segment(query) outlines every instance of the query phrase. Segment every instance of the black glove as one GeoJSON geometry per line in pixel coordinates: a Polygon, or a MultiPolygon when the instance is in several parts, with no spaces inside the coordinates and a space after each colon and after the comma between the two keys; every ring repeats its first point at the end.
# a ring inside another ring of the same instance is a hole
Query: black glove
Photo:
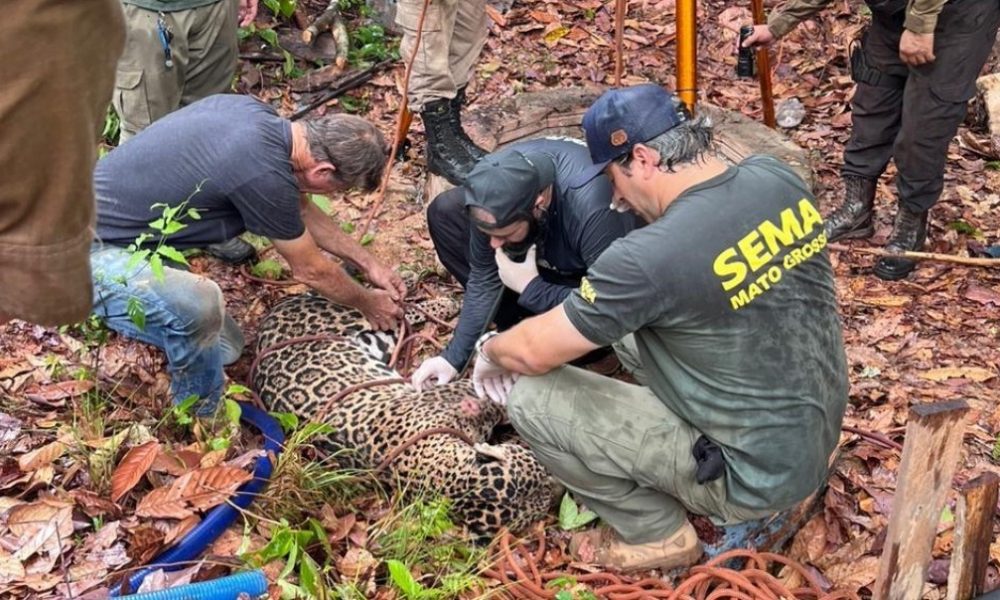
{"type": "Polygon", "coordinates": [[[706,436],[702,435],[696,441],[692,450],[697,466],[695,477],[698,484],[704,484],[716,480],[724,474],[725,470],[725,462],[720,448],[713,442],[709,440],[706,436]]]}

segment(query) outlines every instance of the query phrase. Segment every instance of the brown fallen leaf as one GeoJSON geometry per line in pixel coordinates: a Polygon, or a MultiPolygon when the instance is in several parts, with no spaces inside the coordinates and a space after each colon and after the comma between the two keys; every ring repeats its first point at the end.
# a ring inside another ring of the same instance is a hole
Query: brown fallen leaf
{"type": "Polygon", "coordinates": [[[59,441],[55,441],[18,457],[18,464],[23,472],[29,472],[34,471],[51,463],[63,455],[66,450],[66,445],[59,441]]]}
{"type": "Polygon", "coordinates": [[[363,548],[351,548],[336,562],[337,570],[345,577],[351,579],[358,579],[367,575],[378,563],[371,553],[363,548]]]}
{"type": "Polygon", "coordinates": [[[114,471],[111,478],[111,501],[115,503],[137,484],[151,467],[160,450],[160,443],[156,441],[151,441],[144,444],[131,448],[122,459],[114,471]]]}
{"type": "Polygon", "coordinates": [[[176,523],[165,531],[164,544],[168,546],[184,536],[200,523],[201,519],[196,515],[192,515],[176,523]]]}
{"type": "Polygon", "coordinates": [[[917,375],[921,378],[936,382],[954,378],[962,378],[971,380],[980,383],[996,377],[996,372],[990,369],[979,367],[942,367],[922,372],[917,375]]]}
{"type": "Polygon", "coordinates": [[[976,285],[970,285],[964,294],[965,298],[984,304],[992,304],[1000,308],[1000,293],[990,288],[976,285]]]}
{"type": "Polygon", "coordinates": [[[157,488],[145,496],[136,508],[136,515],[146,517],[183,519],[193,515],[192,509],[201,510],[213,507],[229,498],[238,487],[253,477],[243,470],[225,466],[217,466],[209,468],[196,470],[183,475],[168,486],[157,488]]]}
{"type": "Polygon", "coordinates": [[[22,562],[10,554],[0,549],[0,585],[5,585],[15,581],[22,580],[25,576],[25,571],[22,562]]]}
{"type": "Polygon", "coordinates": [[[25,397],[30,400],[35,402],[52,405],[52,403],[69,398],[79,396],[91,390],[94,386],[94,382],[89,380],[82,380],[78,381],[69,381],[59,382],[39,387],[25,392],[25,397]]]}

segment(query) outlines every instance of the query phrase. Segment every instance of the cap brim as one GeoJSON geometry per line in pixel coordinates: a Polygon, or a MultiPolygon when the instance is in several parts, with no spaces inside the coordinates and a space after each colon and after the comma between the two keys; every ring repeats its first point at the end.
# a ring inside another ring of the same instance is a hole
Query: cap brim
{"type": "Polygon", "coordinates": [[[583,171],[572,177],[568,181],[568,187],[575,189],[584,186],[598,176],[603,173],[607,165],[611,163],[613,159],[594,164],[583,171]]]}

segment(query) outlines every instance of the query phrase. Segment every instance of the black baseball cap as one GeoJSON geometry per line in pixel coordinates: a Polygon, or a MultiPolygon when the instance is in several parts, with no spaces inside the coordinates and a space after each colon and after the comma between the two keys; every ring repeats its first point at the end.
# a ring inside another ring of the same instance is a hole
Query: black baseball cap
{"type": "Polygon", "coordinates": [[[493,230],[504,227],[517,221],[529,219],[536,199],[543,190],[552,184],[555,178],[555,164],[548,154],[533,152],[521,152],[515,149],[505,149],[490,154],[479,160],[467,177],[465,184],[465,206],[467,210],[474,207],[481,208],[493,216],[495,223],[476,222],[493,230]]]}
{"type": "Polygon", "coordinates": [[[652,83],[605,91],[585,112],[582,123],[588,148],[594,165],[573,178],[571,187],[582,186],[604,171],[609,163],[629,153],[634,145],[646,142],[671,129],[687,119],[684,112],[678,109],[679,105],[675,96],[660,86],[652,83]]]}

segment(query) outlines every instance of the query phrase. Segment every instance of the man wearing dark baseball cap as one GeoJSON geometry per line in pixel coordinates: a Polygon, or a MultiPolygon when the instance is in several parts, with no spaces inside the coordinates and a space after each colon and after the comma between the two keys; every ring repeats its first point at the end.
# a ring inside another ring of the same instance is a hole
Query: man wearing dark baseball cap
{"type": "Polygon", "coordinates": [[[635,217],[610,210],[611,188],[606,177],[594,177],[573,188],[569,182],[592,165],[584,143],[567,139],[538,139],[524,141],[483,157],[469,174],[464,185],[440,194],[428,208],[428,224],[436,252],[447,270],[466,288],[462,309],[454,336],[440,356],[425,360],[411,378],[416,387],[447,383],[463,369],[472,353],[477,338],[494,322],[501,330],[558,305],[576,288],[587,269],[612,241],[624,235],[635,226],[635,217]]]}
{"type": "Polygon", "coordinates": [[[614,205],[638,213],[648,224],[616,241],[590,266],[578,289],[553,309],[497,335],[480,337],[472,382],[478,394],[507,404],[509,419],[549,471],[605,522],[601,527],[574,536],[569,547],[576,558],[627,571],[694,564],[703,552],[686,512],[709,516],[719,525],[763,518],[793,507],[814,493],[827,477],[828,460],[837,443],[848,390],[845,356],[822,220],[809,189],[791,168],[770,156],[752,156],[733,166],[712,154],[712,131],[705,117],[686,117],[671,94],[652,84],[607,91],[586,112],[583,123],[594,166],[573,182],[578,185],[602,172],[612,181],[614,205]],[[577,356],[612,343],[641,385],[634,385],[565,365],[577,356]]]}

